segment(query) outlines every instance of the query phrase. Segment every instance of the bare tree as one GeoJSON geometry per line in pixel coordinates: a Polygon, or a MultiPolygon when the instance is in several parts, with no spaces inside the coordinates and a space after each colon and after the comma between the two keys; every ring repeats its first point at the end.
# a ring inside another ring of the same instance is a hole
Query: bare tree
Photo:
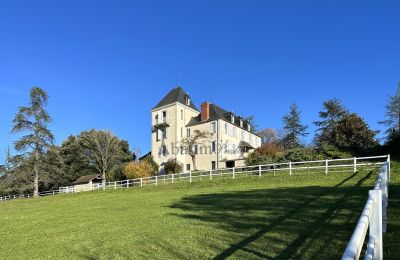
{"type": "Polygon", "coordinates": [[[386,120],[385,120],[379,123],[383,124],[388,127],[387,133],[391,133],[395,132],[400,133],[400,83],[399,81],[398,86],[395,95],[391,96],[389,96],[389,100],[387,101],[386,108],[386,120]]]}
{"type": "Polygon", "coordinates": [[[191,156],[193,165],[193,169],[196,171],[197,170],[196,163],[196,156],[198,151],[197,147],[203,144],[203,140],[209,137],[209,133],[205,131],[195,130],[192,135],[187,137],[183,138],[181,142],[180,149],[184,151],[191,156]]]}
{"type": "Polygon", "coordinates": [[[267,128],[262,130],[257,133],[261,138],[263,144],[274,142],[278,142],[280,139],[281,134],[279,133],[277,129],[273,128],[267,128]]]}
{"type": "Polygon", "coordinates": [[[121,148],[119,139],[113,135],[110,131],[102,131],[90,130],[90,131],[82,133],[82,141],[85,149],[84,154],[88,158],[90,162],[97,170],[102,177],[104,183],[108,172],[120,161],[121,153],[121,148]]]}

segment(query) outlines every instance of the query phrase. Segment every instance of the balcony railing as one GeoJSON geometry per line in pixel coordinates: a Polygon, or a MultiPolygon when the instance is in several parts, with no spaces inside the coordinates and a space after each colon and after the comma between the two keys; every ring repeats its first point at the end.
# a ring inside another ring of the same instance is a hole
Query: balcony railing
{"type": "Polygon", "coordinates": [[[156,120],[155,118],[155,122],[154,127],[170,126],[169,125],[167,118],[157,118],[156,120]]]}

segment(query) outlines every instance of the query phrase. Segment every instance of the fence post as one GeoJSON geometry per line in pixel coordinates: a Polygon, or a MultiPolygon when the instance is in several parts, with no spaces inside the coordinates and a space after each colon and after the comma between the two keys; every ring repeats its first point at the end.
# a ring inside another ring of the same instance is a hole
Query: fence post
{"type": "Polygon", "coordinates": [[[116,180],[114,183],[114,190],[116,190],[116,180]]]}
{"type": "Polygon", "coordinates": [[[373,259],[383,259],[383,255],[382,234],[382,200],[381,196],[382,196],[381,190],[371,190],[370,189],[369,194],[373,199],[374,202],[371,214],[371,219],[369,227],[369,232],[370,240],[372,237],[375,241],[375,245],[373,259]]]}
{"type": "Polygon", "coordinates": [[[140,184],[142,188],[143,186],[143,178],[140,178],[140,184]]]}
{"type": "Polygon", "coordinates": [[[212,180],[212,170],[210,170],[210,180],[212,180]]]}
{"type": "Polygon", "coordinates": [[[172,176],[172,183],[174,183],[174,174],[170,175],[172,176]]]}
{"type": "Polygon", "coordinates": [[[158,186],[158,176],[155,176],[155,185],[158,186]]]}
{"type": "Polygon", "coordinates": [[[289,172],[291,176],[292,174],[292,163],[290,160],[289,165],[289,172]]]}
{"type": "Polygon", "coordinates": [[[232,173],[233,175],[232,176],[234,180],[235,178],[235,167],[232,168],[232,173]]]}
{"type": "Polygon", "coordinates": [[[192,173],[193,172],[189,171],[189,177],[191,183],[192,181],[192,173]]]}
{"type": "Polygon", "coordinates": [[[273,166],[273,175],[275,176],[276,167],[274,163],[273,166]]]}
{"type": "Polygon", "coordinates": [[[390,154],[388,154],[387,157],[388,167],[387,165],[388,173],[388,182],[390,182],[390,172],[391,174],[390,169],[391,171],[390,166],[390,154]]]}
{"type": "Polygon", "coordinates": [[[258,168],[259,173],[259,177],[261,177],[261,165],[259,165],[259,170],[258,168]]]}
{"type": "Polygon", "coordinates": [[[325,174],[328,174],[328,161],[326,158],[325,165],[325,174]]]}
{"type": "Polygon", "coordinates": [[[355,156],[353,159],[354,166],[353,173],[356,173],[357,169],[357,159],[355,156]]]}
{"type": "Polygon", "coordinates": [[[387,213],[388,197],[387,190],[388,182],[387,173],[387,169],[388,168],[384,167],[384,171],[385,171],[382,177],[381,187],[380,187],[382,199],[382,227],[383,233],[386,233],[387,221],[387,213]]]}
{"type": "Polygon", "coordinates": [[[129,188],[129,178],[127,181],[127,188],[129,188]]]}

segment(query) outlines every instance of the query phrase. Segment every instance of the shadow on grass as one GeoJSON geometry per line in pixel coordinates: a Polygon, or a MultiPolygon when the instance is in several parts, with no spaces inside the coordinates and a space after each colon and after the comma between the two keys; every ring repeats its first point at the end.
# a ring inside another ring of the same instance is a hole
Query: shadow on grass
{"type": "Polygon", "coordinates": [[[204,194],[185,197],[179,202],[170,207],[183,211],[177,217],[199,220],[224,230],[227,237],[216,238],[222,241],[221,252],[216,255],[214,259],[223,259],[233,256],[243,258],[305,259],[340,258],[353,231],[367,197],[368,191],[371,187],[361,186],[366,180],[375,176],[372,171],[362,176],[357,176],[357,180],[352,180],[358,173],[353,174],[331,187],[312,186],[308,187],[278,188],[211,194],[204,194]],[[342,187],[346,182],[356,183],[352,186],[342,187]],[[224,244],[229,246],[224,248],[224,244]]]}

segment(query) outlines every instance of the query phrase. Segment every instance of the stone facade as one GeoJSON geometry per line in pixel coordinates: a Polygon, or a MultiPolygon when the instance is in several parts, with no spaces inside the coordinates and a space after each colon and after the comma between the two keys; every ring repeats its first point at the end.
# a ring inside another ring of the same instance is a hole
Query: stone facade
{"type": "Polygon", "coordinates": [[[224,110],[213,104],[206,102],[202,103],[200,112],[196,109],[187,93],[182,94],[182,88],[173,89],[151,112],[152,122],[152,155],[154,159],[160,166],[162,172],[164,163],[170,159],[175,159],[183,165],[183,171],[194,171],[192,158],[185,150],[181,150],[182,139],[194,134],[196,130],[207,133],[208,137],[201,140],[197,147],[197,153],[195,158],[197,170],[208,170],[220,168],[243,166],[245,157],[254,149],[261,146],[261,138],[250,131],[251,130],[242,119],[224,110]]]}

